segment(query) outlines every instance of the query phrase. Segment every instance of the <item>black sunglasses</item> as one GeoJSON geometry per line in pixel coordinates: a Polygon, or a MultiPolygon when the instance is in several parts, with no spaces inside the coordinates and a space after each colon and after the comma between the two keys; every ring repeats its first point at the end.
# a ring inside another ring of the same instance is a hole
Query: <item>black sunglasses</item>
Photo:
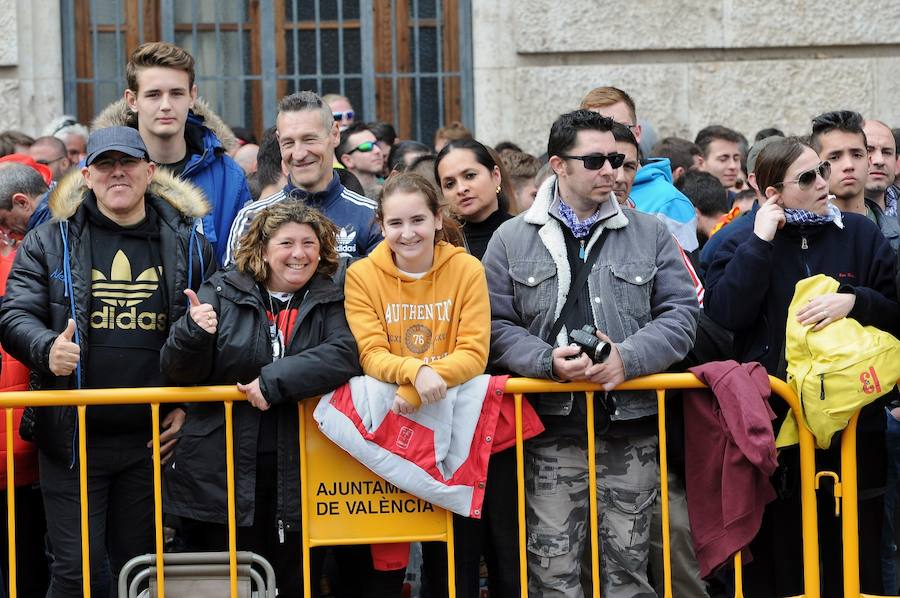
{"type": "Polygon", "coordinates": [[[559,157],[565,159],[573,159],[582,161],[586,170],[600,170],[606,162],[608,160],[612,169],[620,168],[623,164],[625,159],[625,155],[620,153],[612,153],[610,154],[595,154],[579,156],[569,155],[560,155],[559,157]]]}
{"type": "Polygon", "coordinates": [[[815,184],[817,176],[821,176],[827,184],[831,171],[831,164],[827,161],[823,161],[814,168],[800,173],[796,179],[786,180],[773,186],[782,186],[789,183],[797,183],[800,190],[807,190],[815,184]]]}

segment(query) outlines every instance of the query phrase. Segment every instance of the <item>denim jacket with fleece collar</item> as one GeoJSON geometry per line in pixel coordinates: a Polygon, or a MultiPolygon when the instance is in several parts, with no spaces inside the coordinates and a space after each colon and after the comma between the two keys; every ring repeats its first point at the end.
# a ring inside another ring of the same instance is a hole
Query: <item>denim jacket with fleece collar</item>
{"type": "MultiPolygon", "coordinates": [[[[653,216],[620,207],[613,196],[599,208],[607,213],[588,241],[587,254],[602,234],[610,235],[590,273],[587,284],[595,326],[606,333],[617,346],[624,364],[626,379],[661,372],[684,357],[694,343],[699,308],[694,287],[674,239],[663,223],[653,216]]],[[[492,315],[490,365],[524,376],[552,379],[551,350],[568,343],[568,331],[564,328],[555,340],[547,337],[565,302],[574,275],[570,270],[562,226],[557,209],[555,175],[543,183],[530,210],[502,224],[491,240],[483,260],[487,275],[492,315]]],[[[617,408],[612,420],[634,419],[657,413],[655,392],[617,392],[617,408]]],[[[546,401],[533,401],[539,415],[568,415],[572,409],[572,395],[566,400],[558,396],[546,401]]]]}

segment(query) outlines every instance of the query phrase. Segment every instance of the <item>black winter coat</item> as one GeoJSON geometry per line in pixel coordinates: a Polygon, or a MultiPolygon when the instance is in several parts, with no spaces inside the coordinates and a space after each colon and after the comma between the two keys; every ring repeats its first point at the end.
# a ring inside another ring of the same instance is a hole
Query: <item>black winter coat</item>
{"type": "MultiPolygon", "coordinates": [[[[28,232],[17,252],[7,283],[6,294],[0,310],[0,343],[7,351],[31,370],[30,390],[72,389],[77,387],[76,375],[56,376],[48,369],[51,344],[66,327],[69,319],[74,319],[81,340],[88,337],[91,300],[91,232],[83,202],[90,192],[84,185],[80,171],[64,178],[48,202],[53,219],[28,232]],[[66,232],[73,299],[71,303],[66,291],[63,232],[66,232]]],[[[209,207],[198,188],[176,179],[164,171],[156,171],[145,197],[147,210],[155,210],[160,227],[160,243],[165,287],[168,291],[168,322],[174,322],[185,313],[187,302],[183,294],[185,288],[198,289],[204,276],[214,272],[215,264],[211,248],[201,234],[193,234],[193,219],[206,213],[209,207]]],[[[75,463],[76,411],[74,407],[42,407],[34,410],[35,417],[34,436],[40,450],[63,463],[75,463]]],[[[83,373],[90,358],[87,343],[82,342],[80,357],[83,373]]]]}
{"type": "MultiPolygon", "coordinates": [[[[274,362],[264,299],[254,279],[233,269],[214,273],[197,294],[201,302],[211,304],[219,318],[215,336],[203,331],[188,314],[174,325],[161,355],[161,370],[181,384],[220,384],[249,383],[259,376],[261,391],[277,414],[277,513],[286,530],[300,529],[300,483],[297,402],[329,392],[361,372],[356,344],[345,318],[342,291],[326,277],[317,273],[309,282],[284,357],[274,362]]],[[[189,404],[174,457],[165,470],[165,503],[167,512],[203,521],[226,523],[226,490],[224,412],[222,404],[189,404]]],[[[239,526],[253,525],[258,436],[261,412],[243,400],[234,404],[235,472],[236,517],[239,526]]]]}

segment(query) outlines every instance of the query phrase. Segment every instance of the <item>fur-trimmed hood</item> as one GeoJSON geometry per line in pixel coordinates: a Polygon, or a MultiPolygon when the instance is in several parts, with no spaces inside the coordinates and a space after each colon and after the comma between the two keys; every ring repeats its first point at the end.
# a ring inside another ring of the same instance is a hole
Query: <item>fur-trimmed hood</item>
{"type": "MultiPolygon", "coordinates": [[[[198,97],[195,101],[190,113],[202,121],[202,125],[209,129],[218,139],[226,152],[232,151],[237,145],[237,139],[230,128],[210,107],[204,100],[198,97]]],[[[128,106],[124,98],[108,105],[94,120],[91,125],[91,131],[112,126],[129,126],[137,129],[137,115],[128,106]]]]}
{"type": "MultiPolygon", "coordinates": [[[[532,205],[524,214],[525,221],[531,224],[543,226],[552,221],[551,214],[558,216],[555,203],[556,193],[557,175],[552,175],[546,179],[539,189],[532,205]]],[[[630,222],[622,210],[614,193],[610,192],[610,197],[600,208],[604,228],[617,229],[625,226],[630,222]]]]}
{"type": "MultiPolygon", "coordinates": [[[[146,191],[158,197],[170,205],[183,217],[191,219],[202,217],[210,211],[210,207],[201,190],[190,182],[175,177],[165,169],[157,168],[146,191]]],[[[49,200],[49,210],[54,220],[65,220],[73,216],[86,197],[89,190],[80,171],[76,170],[63,178],[51,194],[49,200]]]]}

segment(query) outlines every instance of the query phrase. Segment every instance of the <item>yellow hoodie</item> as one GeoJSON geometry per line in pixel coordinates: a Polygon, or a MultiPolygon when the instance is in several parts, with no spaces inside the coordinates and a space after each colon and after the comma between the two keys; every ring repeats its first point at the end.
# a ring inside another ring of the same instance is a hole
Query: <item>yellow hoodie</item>
{"type": "Polygon", "coordinates": [[[436,244],[433,267],[419,280],[403,275],[395,265],[389,245],[383,240],[368,257],[354,263],[347,270],[345,288],[345,309],[348,322],[358,345],[361,365],[365,374],[383,381],[401,385],[397,393],[410,404],[417,405],[421,402],[413,385],[420,367],[427,364],[437,372],[451,388],[485,372],[490,338],[490,308],[484,269],[478,260],[461,249],[444,242],[436,244]]]}

